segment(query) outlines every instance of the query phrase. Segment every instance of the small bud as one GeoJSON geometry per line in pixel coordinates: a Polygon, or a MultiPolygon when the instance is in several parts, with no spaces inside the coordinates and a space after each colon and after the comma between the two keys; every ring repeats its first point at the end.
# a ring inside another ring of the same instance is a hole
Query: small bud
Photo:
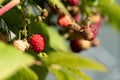
{"type": "Polygon", "coordinates": [[[47,17],[48,15],[48,11],[45,9],[44,9],[41,15],[42,16],[47,17]]]}

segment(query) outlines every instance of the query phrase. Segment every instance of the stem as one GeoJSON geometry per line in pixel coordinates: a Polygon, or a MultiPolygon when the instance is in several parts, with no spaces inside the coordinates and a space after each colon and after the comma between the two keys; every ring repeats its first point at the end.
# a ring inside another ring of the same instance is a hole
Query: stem
{"type": "Polygon", "coordinates": [[[15,6],[20,3],[20,0],[13,0],[11,1],[7,4],[1,8],[0,9],[0,16],[1,16],[8,11],[15,6]]]}

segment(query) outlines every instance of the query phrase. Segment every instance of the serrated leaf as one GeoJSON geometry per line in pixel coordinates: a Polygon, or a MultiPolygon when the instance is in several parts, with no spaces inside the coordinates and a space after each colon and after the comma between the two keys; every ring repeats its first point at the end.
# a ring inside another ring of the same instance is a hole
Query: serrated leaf
{"type": "Polygon", "coordinates": [[[65,7],[61,1],[62,0],[47,0],[50,5],[55,8],[56,8],[56,6],[62,10],[65,14],[70,16],[69,12],[68,11],[65,7]]]}
{"type": "Polygon", "coordinates": [[[74,77],[66,73],[67,72],[62,69],[49,68],[50,71],[56,76],[57,80],[76,80],[74,77]]]}
{"type": "Polygon", "coordinates": [[[92,80],[92,79],[79,69],[77,68],[71,67],[73,68],[69,68],[67,69],[73,73],[73,74],[82,78],[85,80],[92,80]]]}
{"type": "Polygon", "coordinates": [[[27,68],[23,68],[19,70],[11,77],[5,80],[38,80],[38,76],[34,73],[36,72],[34,72],[30,69],[26,67],[27,68]]]}
{"type": "Polygon", "coordinates": [[[37,74],[38,78],[38,80],[45,80],[48,73],[48,71],[47,67],[35,65],[30,68],[37,74]]]}
{"type": "Polygon", "coordinates": [[[62,66],[56,64],[52,64],[49,68],[52,73],[55,74],[58,80],[91,80],[91,78],[89,77],[81,71],[78,69],[74,67],[70,68],[66,68],[62,66]]]}
{"type": "Polygon", "coordinates": [[[51,27],[49,27],[48,30],[50,41],[49,40],[50,44],[50,45],[53,49],[58,50],[64,51],[68,51],[67,48],[65,41],[63,38],[58,32],[55,28],[51,27]]]}
{"type": "Polygon", "coordinates": [[[24,53],[24,54],[16,49],[16,48],[13,47],[0,42],[0,80],[4,80],[3,79],[8,77],[12,75],[12,74],[18,70],[23,67],[28,66],[33,63],[34,60],[33,57],[30,56],[24,53]]]}
{"type": "Polygon", "coordinates": [[[106,71],[107,71],[106,67],[102,64],[94,60],[81,56],[76,55],[74,54],[70,54],[63,52],[52,52],[48,55],[47,64],[51,65],[52,64],[58,64],[65,67],[69,68],[70,67],[77,67],[85,69],[91,69],[105,72],[106,71]]]}

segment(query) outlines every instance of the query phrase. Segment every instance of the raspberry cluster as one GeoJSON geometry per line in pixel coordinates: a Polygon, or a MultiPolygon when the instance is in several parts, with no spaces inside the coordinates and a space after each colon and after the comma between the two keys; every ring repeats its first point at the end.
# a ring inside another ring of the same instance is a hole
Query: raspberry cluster
{"type": "MultiPolygon", "coordinates": [[[[86,50],[90,48],[90,46],[94,46],[94,47],[99,45],[99,40],[97,38],[98,32],[99,34],[99,29],[102,23],[102,18],[99,12],[100,11],[95,10],[94,7],[94,6],[89,8],[89,7],[84,4],[84,1],[80,0],[62,0],[62,1],[69,13],[68,15],[65,11],[64,9],[63,11],[59,5],[51,5],[50,3],[44,4],[47,5],[47,8],[43,7],[41,8],[39,4],[39,8],[37,5],[37,9],[40,9],[40,14],[38,14],[36,20],[35,18],[35,22],[39,21],[43,21],[45,19],[46,24],[51,25],[51,24],[57,26],[55,25],[60,26],[57,30],[61,31],[61,36],[62,36],[69,41],[71,49],[73,52],[77,52],[77,53],[83,50],[86,50]],[[52,22],[52,16],[56,16],[54,17],[56,21],[54,22],[52,22]],[[50,16],[48,15],[49,13],[50,15],[50,16]],[[67,36],[64,35],[68,34],[67,35],[67,36]],[[45,9],[42,9],[43,8],[45,9]]],[[[37,53],[39,53],[43,51],[45,47],[46,42],[44,36],[45,35],[37,34],[33,34],[33,35],[29,37],[28,42],[33,50],[37,53]]],[[[25,51],[26,47],[26,45],[24,45],[24,49],[21,50],[24,51],[25,51]]],[[[25,42],[21,41],[19,41],[23,44],[25,42]]],[[[18,48],[19,48],[21,49],[22,48],[18,46],[18,48]]],[[[19,44],[17,43],[16,43],[17,45],[19,44]]]]}

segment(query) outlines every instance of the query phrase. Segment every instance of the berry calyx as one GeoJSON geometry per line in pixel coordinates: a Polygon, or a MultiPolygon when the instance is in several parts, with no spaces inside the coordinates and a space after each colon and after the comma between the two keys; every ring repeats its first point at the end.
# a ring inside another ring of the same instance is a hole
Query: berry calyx
{"type": "Polygon", "coordinates": [[[33,34],[29,39],[29,43],[30,43],[33,50],[37,53],[39,53],[43,51],[45,47],[45,38],[40,34],[33,34]]]}
{"type": "Polygon", "coordinates": [[[68,3],[74,6],[78,5],[80,1],[81,0],[67,0],[68,3]]]}
{"type": "Polygon", "coordinates": [[[26,39],[22,39],[24,40],[15,40],[13,43],[14,46],[19,50],[24,52],[25,50],[29,49],[29,44],[26,39]]]}
{"type": "Polygon", "coordinates": [[[62,14],[58,17],[57,22],[61,27],[65,28],[69,26],[71,22],[71,21],[70,17],[64,14],[62,14]]]}

